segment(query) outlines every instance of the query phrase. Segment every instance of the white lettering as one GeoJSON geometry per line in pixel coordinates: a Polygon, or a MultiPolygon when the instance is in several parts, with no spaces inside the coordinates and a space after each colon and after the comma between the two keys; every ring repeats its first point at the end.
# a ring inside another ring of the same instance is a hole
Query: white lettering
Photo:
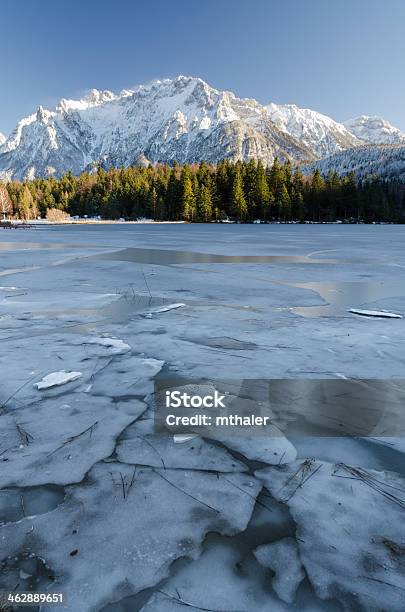
{"type": "Polygon", "coordinates": [[[214,395],[201,396],[197,395],[190,395],[186,392],[180,393],[182,392],[178,391],[166,391],[166,408],[177,408],[182,407],[191,408],[201,408],[202,406],[206,408],[226,408],[224,403],[225,395],[220,395],[215,389],[214,395]]]}

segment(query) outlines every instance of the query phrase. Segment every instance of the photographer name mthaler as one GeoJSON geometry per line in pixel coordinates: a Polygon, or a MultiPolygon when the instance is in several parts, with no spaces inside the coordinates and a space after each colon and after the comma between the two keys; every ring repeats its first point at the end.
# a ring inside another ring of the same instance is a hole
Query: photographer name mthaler
{"type": "Polygon", "coordinates": [[[212,417],[205,414],[195,414],[191,416],[179,416],[172,414],[166,416],[165,422],[167,426],[172,427],[185,426],[201,426],[236,427],[260,427],[270,425],[270,417],[266,416],[260,416],[252,414],[243,416],[235,414],[232,414],[224,416],[218,416],[212,417]]]}

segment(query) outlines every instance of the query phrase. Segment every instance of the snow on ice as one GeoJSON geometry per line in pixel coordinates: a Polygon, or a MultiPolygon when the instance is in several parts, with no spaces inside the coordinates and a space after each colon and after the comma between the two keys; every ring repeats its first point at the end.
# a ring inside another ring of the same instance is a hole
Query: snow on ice
{"type": "Polygon", "coordinates": [[[82,372],[78,372],[56,371],[58,372],[53,372],[47,375],[40,381],[33,385],[39,390],[51,388],[51,387],[63,385],[67,383],[72,382],[78,379],[82,376],[82,372]]]}

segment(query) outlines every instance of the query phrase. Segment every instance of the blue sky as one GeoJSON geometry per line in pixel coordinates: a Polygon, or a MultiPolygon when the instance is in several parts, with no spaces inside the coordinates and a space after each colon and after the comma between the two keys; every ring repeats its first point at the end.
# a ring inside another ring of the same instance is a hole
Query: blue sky
{"type": "Polygon", "coordinates": [[[91,87],[118,90],[157,78],[182,74],[200,76],[215,87],[228,89],[243,97],[253,97],[262,102],[293,103],[318,110],[340,121],[361,114],[375,114],[383,116],[405,131],[405,83],[403,62],[405,57],[405,0],[399,0],[176,0],[164,1],[86,0],[63,2],[44,0],[2,0],[0,38],[0,130],[8,134],[20,118],[34,111],[39,104],[50,107],[63,97],[77,97],[91,87]]]}

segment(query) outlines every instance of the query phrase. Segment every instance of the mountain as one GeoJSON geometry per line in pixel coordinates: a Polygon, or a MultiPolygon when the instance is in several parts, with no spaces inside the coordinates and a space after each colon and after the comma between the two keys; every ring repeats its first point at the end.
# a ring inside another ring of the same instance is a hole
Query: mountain
{"type": "Polygon", "coordinates": [[[329,117],[313,110],[300,108],[293,104],[279,105],[272,103],[266,107],[270,118],[281,130],[288,134],[308,148],[315,154],[317,158],[321,158],[343,150],[361,145],[363,143],[342,124],[338,123],[329,117]]]}
{"type": "Polygon", "coordinates": [[[344,126],[359,139],[364,142],[378,144],[405,144],[405,133],[391,124],[387,121],[377,116],[367,116],[363,115],[353,119],[344,122],[344,126]]]}
{"type": "Polygon", "coordinates": [[[0,147],[4,144],[7,139],[5,135],[4,134],[0,132],[0,147]]]}
{"type": "MultiPolygon", "coordinates": [[[[0,179],[6,180],[53,176],[57,177],[69,170],[75,174],[85,171],[93,171],[100,166],[106,168],[164,162],[192,163],[202,161],[217,162],[225,157],[232,160],[257,158],[270,165],[276,156],[282,161],[287,159],[307,165],[319,158],[326,158],[319,167],[347,168],[353,164],[362,172],[370,160],[370,167],[386,167],[380,148],[373,153],[355,150],[367,143],[405,144],[405,135],[383,119],[363,116],[342,124],[320,113],[292,105],[278,105],[273,103],[263,106],[253,99],[240,99],[230,92],[214,89],[199,78],[180,76],[173,79],[157,80],[117,94],[107,90],[91,90],[87,96],[79,100],[61,100],[52,111],[39,106],[36,112],[22,119],[7,139],[0,134],[0,179]]],[[[398,154],[396,150],[388,155],[394,160],[398,154]]]]}
{"type": "Polygon", "coordinates": [[[69,169],[75,174],[101,165],[105,167],[130,165],[140,159],[152,162],[168,162],[191,163],[203,160],[214,162],[227,158],[234,160],[240,159],[261,158],[265,164],[271,164],[276,156],[283,160],[309,161],[316,158],[311,149],[277,127],[270,117],[266,108],[253,99],[239,99],[233,93],[214,89],[199,78],[180,76],[174,79],[160,80],[115,94],[110,91],[93,90],[82,100],[61,100],[53,111],[38,107],[37,112],[21,120],[7,140],[0,148],[0,178],[11,180],[53,175],[58,176],[69,169]]]}
{"type": "Polygon", "coordinates": [[[346,175],[350,172],[354,172],[359,178],[372,174],[378,175],[383,178],[392,179],[405,180],[405,145],[369,145],[340,152],[302,167],[304,173],[311,173],[317,168],[325,177],[330,170],[335,171],[340,175],[346,175]]]}

